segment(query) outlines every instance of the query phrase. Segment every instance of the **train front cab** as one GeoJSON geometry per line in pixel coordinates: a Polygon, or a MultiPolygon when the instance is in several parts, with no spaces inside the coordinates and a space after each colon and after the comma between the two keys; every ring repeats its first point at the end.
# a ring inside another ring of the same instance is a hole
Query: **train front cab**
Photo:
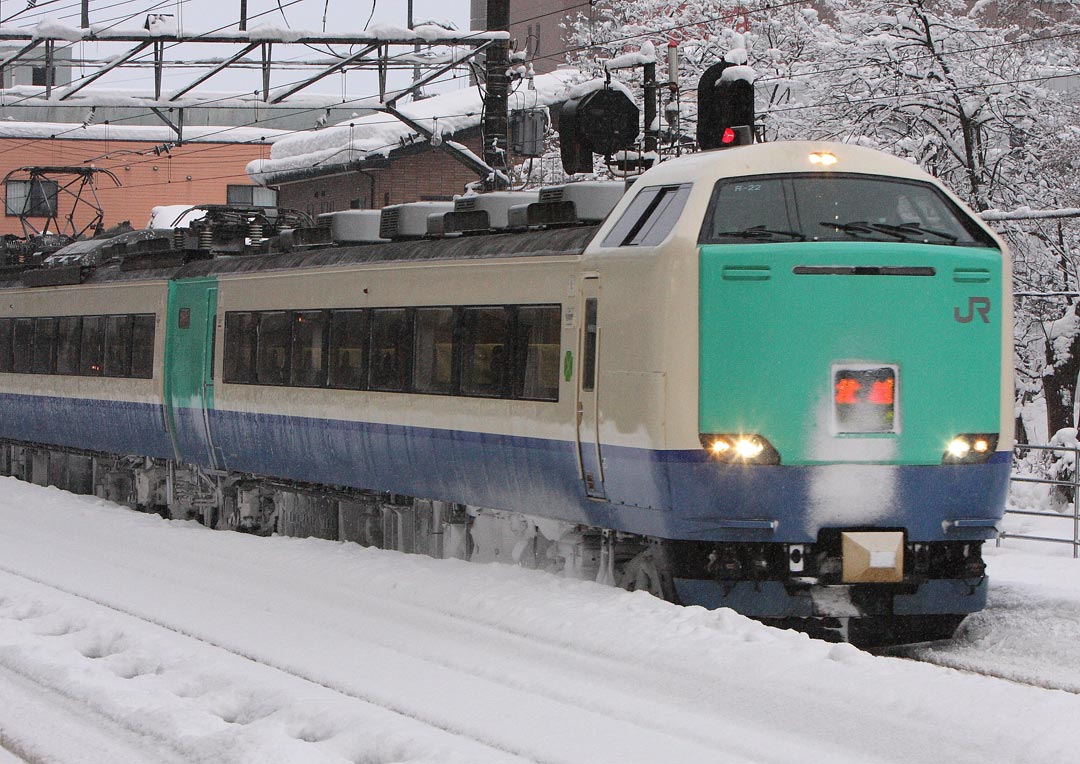
{"type": "MultiPolygon", "coordinates": [[[[698,245],[699,299],[698,434],[705,457],[682,465],[683,478],[672,480],[675,512],[709,521],[684,524],[686,541],[672,545],[674,587],[681,602],[733,609],[756,618],[835,631],[854,642],[866,644],[948,637],[965,615],[985,606],[987,585],[980,549],[1002,516],[1009,475],[1012,419],[1010,267],[1006,247],[945,191],[906,163],[871,152],[839,148],[803,171],[721,178],[713,186],[698,245]]],[[[787,149],[793,160],[814,161],[805,143],[787,149]]]]}

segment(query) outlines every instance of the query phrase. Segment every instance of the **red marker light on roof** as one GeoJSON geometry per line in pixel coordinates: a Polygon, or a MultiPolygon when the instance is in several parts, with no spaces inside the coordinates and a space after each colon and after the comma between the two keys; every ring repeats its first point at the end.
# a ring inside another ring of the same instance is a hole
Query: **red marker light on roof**
{"type": "Polygon", "coordinates": [[[724,145],[734,144],[737,139],[737,134],[731,127],[727,127],[722,134],[721,139],[721,143],[724,145]]]}

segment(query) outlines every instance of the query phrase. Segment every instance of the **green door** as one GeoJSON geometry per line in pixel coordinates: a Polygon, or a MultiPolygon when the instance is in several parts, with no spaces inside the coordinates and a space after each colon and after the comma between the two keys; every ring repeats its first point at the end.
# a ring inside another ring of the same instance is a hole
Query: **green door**
{"type": "Polygon", "coordinates": [[[210,468],[222,468],[220,454],[214,446],[211,429],[211,414],[214,408],[214,386],[215,380],[214,353],[217,306],[217,280],[212,277],[170,282],[168,319],[165,358],[166,369],[164,394],[170,435],[177,458],[188,463],[210,468]]]}

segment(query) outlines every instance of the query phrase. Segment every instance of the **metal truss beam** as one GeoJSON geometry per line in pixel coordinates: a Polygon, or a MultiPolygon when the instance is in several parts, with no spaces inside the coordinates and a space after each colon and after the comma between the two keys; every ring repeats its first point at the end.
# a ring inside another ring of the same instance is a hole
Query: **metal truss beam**
{"type": "Polygon", "coordinates": [[[154,43],[154,40],[145,40],[114,59],[107,64],[85,77],[77,84],[65,89],[59,100],[67,100],[112,70],[117,68],[154,43]]]}
{"type": "Polygon", "coordinates": [[[281,102],[289,96],[301,91],[324,78],[341,70],[379,49],[380,45],[371,45],[356,53],[347,57],[315,74],[303,81],[277,92],[267,101],[271,104],[276,104],[281,102]]]}
{"type": "Polygon", "coordinates": [[[438,68],[421,78],[413,81],[411,85],[399,92],[392,98],[386,101],[387,106],[394,107],[399,100],[406,95],[415,93],[422,87],[457,66],[463,63],[491,45],[490,40],[476,49],[455,57],[452,61],[443,66],[438,68]]]}
{"type": "MultiPolygon", "coordinates": [[[[162,106],[162,73],[178,61],[169,53],[181,46],[210,44],[216,46],[215,53],[224,45],[240,46],[237,51],[207,62],[208,70],[167,96],[164,102],[172,105],[222,71],[236,66],[258,48],[261,56],[263,102],[277,104],[335,73],[358,69],[377,69],[382,83],[386,72],[398,57],[418,68],[435,69],[434,73],[418,79],[406,92],[412,92],[497,42],[508,40],[507,32],[473,32],[443,36],[422,34],[404,28],[393,37],[372,36],[365,33],[327,35],[300,31],[289,35],[262,30],[215,32],[200,34],[152,34],[147,30],[71,30],[82,33],[78,41],[71,35],[53,35],[35,30],[0,26],[0,43],[25,41],[25,46],[0,61],[0,70],[26,58],[37,47],[44,44],[48,59],[53,50],[68,47],[77,42],[128,44],[127,50],[102,62],[69,86],[54,89],[47,80],[45,99],[67,101],[110,72],[124,66],[146,66],[141,53],[152,46],[153,98],[162,106]],[[360,52],[348,54],[335,61],[306,62],[321,67],[316,73],[295,84],[291,83],[274,90],[270,75],[275,65],[272,55],[283,47],[296,46],[348,46],[360,52]],[[451,56],[440,55],[439,59],[426,62],[412,55],[420,48],[452,48],[451,56]]],[[[83,95],[78,101],[93,100],[83,95]]],[[[385,86],[380,84],[380,93],[385,93],[385,86]]],[[[394,102],[405,93],[395,94],[394,102]]]]}
{"type": "Polygon", "coordinates": [[[167,100],[174,101],[214,76],[237,62],[260,46],[260,43],[253,43],[245,47],[235,54],[217,64],[207,72],[171,94],[167,100]]]}

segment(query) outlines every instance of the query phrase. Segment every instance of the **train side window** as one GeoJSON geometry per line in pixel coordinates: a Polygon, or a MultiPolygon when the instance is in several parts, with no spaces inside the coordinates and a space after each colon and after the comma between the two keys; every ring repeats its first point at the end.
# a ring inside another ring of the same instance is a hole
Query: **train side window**
{"type": "Polygon", "coordinates": [[[505,397],[508,392],[507,386],[509,365],[510,315],[504,307],[476,307],[462,309],[462,327],[460,356],[461,372],[460,390],[464,396],[505,397]]]}
{"type": "Polygon", "coordinates": [[[79,371],[79,353],[80,349],[82,320],[81,316],[65,316],[57,319],[56,362],[56,373],[63,375],[77,375],[79,371]]]}
{"type": "Polygon", "coordinates": [[[552,401],[557,401],[559,390],[561,315],[561,306],[531,306],[518,308],[515,332],[513,374],[513,397],[518,399],[552,401]]]}
{"type": "Polygon", "coordinates": [[[371,313],[370,326],[369,384],[371,390],[394,391],[404,391],[409,375],[408,367],[410,358],[409,345],[412,334],[410,330],[408,310],[404,309],[373,309],[371,313]]]}
{"type": "Polygon", "coordinates": [[[7,373],[12,371],[13,357],[13,333],[14,323],[12,319],[0,319],[0,372],[7,373]]]}
{"type": "Polygon", "coordinates": [[[226,312],[225,317],[224,342],[225,342],[223,381],[229,383],[252,384],[256,382],[256,343],[258,314],[247,312],[226,312]]]}
{"type": "Polygon", "coordinates": [[[34,330],[33,319],[27,318],[15,319],[13,334],[14,338],[13,371],[17,373],[31,373],[33,364],[33,358],[32,354],[34,330]]]}
{"type": "Polygon", "coordinates": [[[341,389],[362,389],[365,385],[365,361],[367,354],[368,322],[366,312],[361,310],[338,310],[332,312],[331,320],[328,383],[329,387],[341,389]]]}
{"type": "Polygon", "coordinates": [[[260,313],[257,336],[257,383],[264,385],[286,385],[289,378],[289,350],[291,335],[290,318],[288,313],[284,311],[260,313]]]}
{"type": "Polygon", "coordinates": [[[104,368],[104,350],[105,316],[83,316],[80,344],[79,374],[85,376],[102,376],[104,368]]]}
{"type": "Polygon", "coordinates": [[[131,373],[131,361],[132,327],[130,315],[111,315],[106,317],[105,336],[105,352],[104,377],[128,377],[131,373]]]}
{"type": "Polygon", "coordinates": [[[608,247],[631,246],[657,246],[671,233],[681,214],[693,184],[682,184],[671,186],[654,186],[643,188],[634,198],[604,240],[602,246],[608,247]]]}
{"type": "Polygon", "coordinates": [[[326,347],[328,335],[328,326],[327,313],[323,311],[298,311],[293,314],[292,329],[292,344],[290,384],[294,386],[319,387],[326,385],[326,347]]]}
{"type": "Polygon", "coordinates": [[[446,307],[438,308],[418,308],[415,312],[415,331],[413,361],[413,391],[422,393],[449,394],[453,389],[454,317],[453,308],[446,307]]]}
{"type": "Polygon", "coordinates": [[[153,368],[155,337],[155,324],[156,318],[154,314],[138,314],[132,316],[131,363],[130,375],[134,378],[149,379],[153,377],[153,368]]]}
{"type": "Polygon", "coordinates": [[[53,374],[55,369],[55,343],[56,323],[54,318],[48,317],[34,318],[34,332],[32,372],[36,374],[53,374]]]}
{"type": "Polygon", "coordinates": [[[596,298],[588,298],[585,305],[585,332],[582,365],[582,391],[591,392],[595,390],[597,341],[598,333],[598,302],[596,298]]]}

